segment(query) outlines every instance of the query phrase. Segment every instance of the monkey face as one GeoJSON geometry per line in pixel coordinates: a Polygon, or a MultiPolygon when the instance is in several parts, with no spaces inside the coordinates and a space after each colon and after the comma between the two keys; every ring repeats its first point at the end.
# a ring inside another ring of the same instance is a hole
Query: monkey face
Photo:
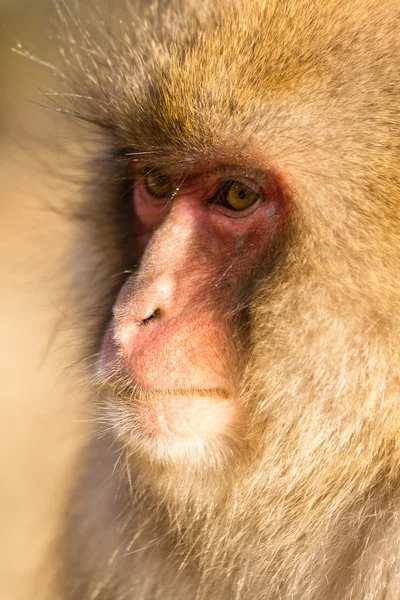
{"type": "Polygon", "coordinates": [[[400,2],[396,0],[220,0],[197,2],[161,1],[136,3],[149,10],[147,19],[116,18],[113,28],[103,24],[103,38],[89,35],[78,26],[77,40],[69,33],[61,62],[67,64],[67,113],[100,127],[103,144],[86,221],[96,222],[86,255],[98,258],[90,273],[88,300],[104,320],[97,369],[100,384],[93,448],[68,529],[79,543],[67,545],[72,569],[65,568],[66,598],[241,600],[349,600],[393,600],[399,598],[399,464],[400,458],[399,365],[400,261],[399,178],[400,2]],[[98,299],[118,281],[105,315],[98,299]]]}
{"type": "Polygon", "coordinates": [[[142,254],[138,271],[129,277],[120,291],[103,341],[99,369],[100,376],[108,380],[112,394],[124,406],[126,427],[137,445],[161,448],[163,454],[172,455],[189,445],[201,448],[210,440],[214,444],[224,438],[237,437],[240,418],[239,382],[247,363],[249,340],[245,333],[245,309],[250,290],[252,277],[266,251],[271,248],[285,223],[287,208],[276,177],[269,173],[252,174],[244,170],[228,168],[176,177],[158,168],[144,166],[135,169],[132,202],[137,244],[142,254]]]}

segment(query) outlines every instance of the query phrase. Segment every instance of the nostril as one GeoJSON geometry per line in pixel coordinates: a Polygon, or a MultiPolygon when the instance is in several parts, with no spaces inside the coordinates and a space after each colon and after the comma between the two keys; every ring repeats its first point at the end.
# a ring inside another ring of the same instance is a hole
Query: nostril
{"type": "Polygon", "coordinates": [[[156,308],[153,312],[152,314],[145,318],[144,319],[135,321],[135,324],[140,326],[145,325],[151,320],[158,317],[160,314],[160,309],[158,308],[156,308]]]}

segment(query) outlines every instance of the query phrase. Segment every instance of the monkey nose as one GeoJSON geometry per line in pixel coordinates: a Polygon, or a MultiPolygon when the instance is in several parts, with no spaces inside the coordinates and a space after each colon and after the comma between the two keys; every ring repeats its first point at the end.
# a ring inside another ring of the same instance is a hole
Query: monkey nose
{"type": "Polygon", "coordinates": [[[113,310],[114,316],[118,327],[134,327],[143,326],[153,321],[165,320],[172,313],[176,298],[176,285],[171,277],[160,276],[148,284],[141,282],[137,286],[134,280],[125,284],[121,291],[117,302],[113,310]]]}

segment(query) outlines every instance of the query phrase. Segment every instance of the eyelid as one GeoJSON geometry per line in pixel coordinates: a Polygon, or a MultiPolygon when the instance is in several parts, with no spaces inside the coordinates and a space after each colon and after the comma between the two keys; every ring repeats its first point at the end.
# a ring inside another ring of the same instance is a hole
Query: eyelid
{"type": "Polygon", "coordinates": [[[254,180],[243,177],[238,177],[233,176],[227,177],[221,180],[222,185],[221,190],[224,185],[235,183],[238,183],[243,185],[243,186],[247,187],[252,191],[258,195],[262,195],[262,188],[254,180]]]}

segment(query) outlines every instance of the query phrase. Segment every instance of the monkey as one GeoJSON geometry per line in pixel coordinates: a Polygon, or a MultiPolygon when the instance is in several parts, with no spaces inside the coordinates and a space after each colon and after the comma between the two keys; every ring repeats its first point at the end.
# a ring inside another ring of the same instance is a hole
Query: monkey
{"type": "Polygon", "coordinates": [[[399,336],[400,194],[399,162],[400,6],[397,0],[221,0],[201,5],[170,0],[137,7],[85,26],[64,11],[66,43],[62,46],[62,65],[56,74],[65,97],[59,110],[88,125],[96,140],[89,161],[91,180],[72,209],[79,222],[80,248],[86,262],[86,275],[77,278],[78,300],[93,334],[86,344],[90,358],[91,434],[82,454],[58,541],[54,597],[64,600],[398,600],[400,593],[400,435],[399,336]]]}

